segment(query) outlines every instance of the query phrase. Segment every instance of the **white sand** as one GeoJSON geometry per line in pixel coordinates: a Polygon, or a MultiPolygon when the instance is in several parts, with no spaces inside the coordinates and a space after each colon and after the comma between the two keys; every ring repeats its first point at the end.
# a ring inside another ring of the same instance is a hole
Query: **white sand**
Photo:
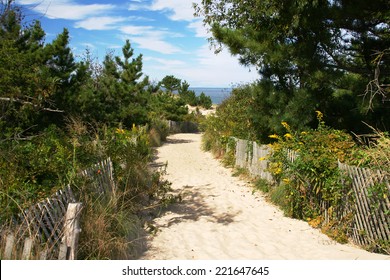
{"type": "Polygon", "coordinates": [[[198,108],[200,114],[204,116],[208,116],[209,115],[214,114],[216,113],[216,109],[217,105],[213,105],[212,108],[208,109],[203,109],[205,108],[195,106],[187,105],[186,105],[190,113],[196,112],[198,108]]]}
{"type": "Polygon", "coordinates": [[[284,217],[282,212],[274,206],[267,203],[261,194],[257,193],[252,196],[252,190],[243,181],[231,176],[231,170],[225,168],[209,153],[202,152],[200,148],[201,134],[178,134],[168,137],[168,143],[158,149],[158,156],[157,163],[168,163],[166,178],[172,182],[175,190],[182,193],[184,198],[182,203],[170,207],[169,211],[155,221],[158,231],[156,235],[148,238],[148,249],[141,258],[146,259],[179,259],[183,260],[200,259],[301,259],[386,259],[390,260],[389,256],[370,253],[351,245],[339,245],[318,230],[311,227],[305,222],[284,217]]]}

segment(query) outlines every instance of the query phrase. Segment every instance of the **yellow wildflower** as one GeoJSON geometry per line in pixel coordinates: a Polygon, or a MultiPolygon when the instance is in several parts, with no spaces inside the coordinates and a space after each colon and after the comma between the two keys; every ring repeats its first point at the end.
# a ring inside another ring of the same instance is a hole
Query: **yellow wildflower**
{"type": "Polygon", "coordinates": [[[124,134],[126,132],[122,129],[118,128],[116,129],[116,133],[120,134],[124,134]]]}
{"type": "Polygon", "coordinates": [[[259,160],[260,161],[266,160],[266,157],[260,157],[259,160]]]}
{"type": "Polygon", "coordinates": [[[293,138],[291,134],[289,133],[287,133],[283,136],[287,139],[292,139],[293,138]]]}
{"type": "Polygon", "coordinates": [[[290,130],[290,128],[287,122],[283,121],[282,123],[281,121],[282,126],[288,130],[290,130]]]}
{"type": "Polygon", "coordinates": [[[289,182],[291,181],[287,178],[284,178],[283,181],[284,182],[287,184],[291,183],[289,182]]]}
{"type": "Polygon", "coordinates": [[[315,111],[317,115],[317,118],[321,120],[323,119],[323,113],[322,112],[317,110],[318,111],[315,111]]]}
{"type": "Polygon", "coordinates": [[[275,134],[271,134],[273,135],[269,135],[269,138],[275,139],[279,139],[279,136],[275,134]]]}
{"type": "Polygon", "coordinates": [[[308,132],[305,131],[301,132],[301,135],[307,135],[307,133],[308,132]]]}
{"type": "Polygon", "coordinates": [[[138,130],[135,124],[133,122],[132,127],[131,131],[134,133],[137,133],[138,131],[138,130]]]}

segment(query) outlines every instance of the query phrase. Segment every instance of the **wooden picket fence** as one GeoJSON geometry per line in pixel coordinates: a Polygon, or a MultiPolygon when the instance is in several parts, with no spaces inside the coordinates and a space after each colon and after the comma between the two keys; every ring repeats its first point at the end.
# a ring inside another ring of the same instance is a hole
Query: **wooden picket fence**
{"type": "Polygon", "coordinates": [[[268,172],[268,161],[267,159],[271,151],[269,147],[265,145],[259,145],[255,142],[234,138],[236,142],[235,159],[235,165],[242,168],[246,168],[252,175],[265,179],[270,182],[274,181],[273,180],[271,173],[268,172]]]}
{"type": "MultiPolygon", "coordinates": [[[[70,186],[58,191],[52,196],[22,211],[17,218],[0,228],[0,259],[40,259],[44,260],[49,259],[70,260],[77,259],[77,255],[78,237],[81,230],[79,226],[79,221],[82,208],[82,203],[76,201],[76,199],[70,186]]],[[[104,195],[111,194],[115,194],[115,186],[113,176],[113,169],[111,160],[110,158],[101,162],[80,173],[90,179],[88,183],[93,190],[104,195]]]]}
{"type": "Polygon", "coordinates": [[[339,168],[347,174],[351,178],[352,182],[353,193],[355,202],[349,210],[353,212],[354,216],[351,233],[351,237],[355,243],[364,246],[370,245],[379,240],[390,241],[390,203],[389,199],[390,195],[390,182],[387,174],[378,170],[376,171],[365,168],[360,168],[339,163],[339,168]],[[381,186],[380,189],[374,192],[372,188],[376,186],[381,186]]]}
{"type": "Polygon", "coordinates": [[[115,196],[116,191],[116,187],[114,182],[113,173],[113,167],[112,162],[110,158],[102,161],[81,172],[81,175],[89,179],[89,184],[92,189],[91,190],[99,193],[100,194],[114,194],[115,196]]]}
{"type": "Polygon", "coordinates": [[[188,121],[183,121],[177,122],[179,121],[173,121],[169,120],[168,122],[169,132],[172,133],[195,133],[199,132],[199,128],[197,123],[192,122],[188,121]]]}
{"type": "Polygon", "coordinates": [[[79,215],[81,210],[81,203],[75,203],[75,198],[69,185],[65,188],[58,191],[52,196],[22,211],[18,218],[19,223],[14,221],[11,225],[4,226],[1,235],[1,248],[4,247],[2,259],[68,259],[74,256],[75,246],[67,246],[72,242],[70,239],[75,237],[77,239],[78,231],[77,233],[79,215]]]}
{"type": "MultiPolygon", "coordinates": [[[[345,195],[343,205],[335,209],[330,208],[327,202],[323,201],[319,198],[322,211],[324,223],[328,223],[332,217],[336,216],[338,220],[342,220],[352,213],[353,217],[349,234],[354,243],[363,246],[377,245],[377,243],[382,241],[386,242],[390,241],[390,182],[388,174],[380,171],[375,171],[364,168],[360,168],[339,163],[339,169],[351,178],[352,192],[345,195]],[[371,190],[376,186],[382,186],[379,195],[371,190]]],[[[265,145],[260,146],[255,142],[234,138],[236,145],[235,155],[236,159],[235,165],[246,169],[254,176],[262,178],[274,184],[272,176],[268,171],[268,160],[271,150],[265,145]]],[[[290,150],[287,153],[287,158],[292,162],[299,156],[297,152],[290,150]]]]}

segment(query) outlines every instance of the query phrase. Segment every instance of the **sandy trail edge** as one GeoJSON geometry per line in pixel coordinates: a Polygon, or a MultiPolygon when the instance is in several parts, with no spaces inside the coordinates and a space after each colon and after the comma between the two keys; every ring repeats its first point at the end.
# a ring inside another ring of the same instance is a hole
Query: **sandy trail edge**
{"type": "Polygon", "coordinates": [[[161,217],[156,219],[155,223],[159,230],[155,236],[148,237],[146,250],[140,259],[179,259],[183,260],[202,259],[332,259],[390,259],[390,256],[370,253],[350,245],[337,244],[319,231],[312,228],[305,222],[284,217],[282,212],[265,201],[261,194],[252,195],[251,190],[243,181],[231,176],[231,170],[225,168],[209,153],[202,152],[200,148],[201,134],[176,134],[168,138],[168,142],[158,149],[156,164],[168,163],[166,179],[172,182],[174,190],[183,194],[184,199],[182,203],[174,205],[161,217]]]}

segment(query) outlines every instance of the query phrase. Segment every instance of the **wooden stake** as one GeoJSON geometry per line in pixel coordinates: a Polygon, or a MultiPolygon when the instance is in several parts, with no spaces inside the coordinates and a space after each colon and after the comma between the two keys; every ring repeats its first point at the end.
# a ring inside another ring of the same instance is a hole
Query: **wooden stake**
{"type": "Polygon", "coordinates": [[[60,256],[62,259],[65,251],[66,259],[71,260],[75,260],[77,257],[77,250],[78,240],[79,234],[81,230],[79,227],[79,220],[80,214],[82,207],[82,203],[69,203],[67,211],[65,218],[64,229],[64,234],[61,246],[60,252],[60,256]]]}

